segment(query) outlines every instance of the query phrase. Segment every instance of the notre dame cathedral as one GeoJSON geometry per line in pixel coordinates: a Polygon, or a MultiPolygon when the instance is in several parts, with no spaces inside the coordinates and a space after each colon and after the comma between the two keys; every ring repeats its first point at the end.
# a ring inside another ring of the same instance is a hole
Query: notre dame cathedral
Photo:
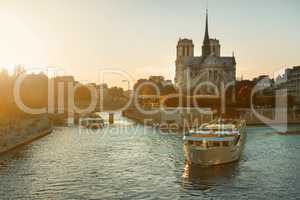
{"type": "Polygon", "coordinates": [[[234,85],[236,78],[236,63],[234,55],[227,57],[221,56],[220,49],[221,51],[219,40],[210,38],[208,28],[208,15],[206,11],[206,21],[205,34],[202,47],[202,56],[194,56],[194,45],[192,40],[188,39],[179,39],[177,46],[176,70],[175,79],[175,83],[178,88],[185,89],[197,88],[197,91],[203,94],[209,94],[213,92],[213,87],[220,89],[220,88],[223,83],[225,88],[230,85],[234,85]]]}

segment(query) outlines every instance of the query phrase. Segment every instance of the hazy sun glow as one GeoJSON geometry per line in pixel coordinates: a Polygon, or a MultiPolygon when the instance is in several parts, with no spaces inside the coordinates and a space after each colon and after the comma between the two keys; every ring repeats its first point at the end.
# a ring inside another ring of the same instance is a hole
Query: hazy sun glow
{"type": "Polygon", "coordinates": [[[1,59],[1,67],[5,68],[11,72],[15,67],[20,64],[26,66],[30,66],[37,62],[33,59],[39,60],[44,59],[45,51],[43,41],[39,39],[38,35],[33,32],[29,26],[15,13],[7,11],[7,12],[1,10],[0,15],[0,23],[2,28],[1,31],[0,43],[1,45],[0,51],[1,59]]]}
{"type": "MultiPolygon", "coordinates": [[[[111,0],[91,1],[63,1],[57,0],[34,1],[0,0],[0,67],[5,67],[11,71],[15,65],[22,65],[27,68],[46,67],[50,66],[63,68],[67,74],[73,74],[77,80],[98,81],[98,70],[103,69],[120,69],[128,73],[136,79],[146,77],[150,75],[162,75],[169,79],[174,80],[176,44],[180,36],[194,39],[196,57],[200,55],[204,32],[204,22],[206,1],[196,1],[192,0],[188,3],[180,1],[149,1],[145,0],[137,1],[126,0],[122,1],[111,0]]],[[[271,4],[260,1],[253,2],[249,6],[248,1],[224,2],[209,0],[209,18],[210,36],[219,39],[221,44],[221,55],[230,56],[235,51],[238,77],[251,78],[259,74],[271,74],[281,68],[299,64],[298,49],[300,42],[298,35],[300,27],[295,25],[300,17],[298,11],[300,5],[298,1],[290,1],[284,4],[280,1],[275,1],[271,4]],[[253,11],[249,15],[248,9],[253,11]]]]}

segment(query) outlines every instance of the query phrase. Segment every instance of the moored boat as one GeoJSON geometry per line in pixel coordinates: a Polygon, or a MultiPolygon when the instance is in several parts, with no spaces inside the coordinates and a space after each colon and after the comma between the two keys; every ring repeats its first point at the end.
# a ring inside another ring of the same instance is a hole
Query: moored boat
{"type": "Polygon", "coordinates": [[[80,125],[86,128],[93,129],[99,129],[104,127],[105,126],[105,122],[103,118],[99,115],[97,113],[93,113],[88,115],[87,115],[80,119],[80,125]]]}

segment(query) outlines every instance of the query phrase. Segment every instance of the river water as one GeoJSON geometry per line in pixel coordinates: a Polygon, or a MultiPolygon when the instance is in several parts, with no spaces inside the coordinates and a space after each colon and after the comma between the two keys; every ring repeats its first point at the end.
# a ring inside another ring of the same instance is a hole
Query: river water
{"type": "MultiPolygon", "coordinates": [[[[230,164],[206,168],[200,167],[189,167],[184,164],[181,136],[173,133],[161,133],[157,130],[134,124],[129,121],[122,122],[117,120],[115,125],[97,132],[90,131],[77,127],[70,127],[56,128],[53,133],[41,139],[7,154],[0,158],[0,199],[295,199],[300,197],[300,135],[278,135],[271,128],[263,127],[247,127],[248,137],[241,161],[230,164]]],[[[300,130],[300,126],[294,126],[290,128],[300,130]]]]}

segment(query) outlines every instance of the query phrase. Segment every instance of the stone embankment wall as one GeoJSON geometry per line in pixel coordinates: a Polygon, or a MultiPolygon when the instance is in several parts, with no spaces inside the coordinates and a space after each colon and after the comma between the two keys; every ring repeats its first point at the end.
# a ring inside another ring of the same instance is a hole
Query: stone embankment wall
{"type": "Polygon", "coordinates": [[[4,153],[13,149],[19,146],[30,142],[48,134],[51,133],[52,129],[51,123],[47,117],[43,117],[41,118],[25,119],[12,122],[4,126],[0,127],[0,154],[4,153]]]}
{"type": "MultiPolygon", "coordinates": [[[[214,114],[208,114],[204,109],[202,113],[197,110],[193,108],[189,108],[171,109],[171,108],[167,111],[175,111],[167,113],[162,111],[155,112],[155,114],[148,114],[142,113],[135,109],[126,110],[123,113],[124,116],[139,122],[144,123],[152,122],[154,124],[160,124],[164,123],[169,124],[175,123],[181,128],[187,127],[192,127],[195,125],[200,125],[207,122],[219,117],[214,114]]],[[[255,111],[248,109],[235,109],[236,112],[239,113],[239,118],[246,120],[247,125],[263,125],[267,122],[262,120],[261,116],[269,119],[268,124],[279,124],[283,123],[294,124],[300,124],[300,115],[293,110],[256,109],[255,111]]]]}
{"type": "Polygon", "coordinates": [[[131,109],[123,111],[123,116],[127,117],[140,123],[144,124],[157,126],[160,125],[167,125],[176,124],[177,128],[181,129],[185,127],[190,127],[196,125],[201,125],[201,123],[203,123],[208,122],[212,120],[216,117],[212,114],[199,114],[198,110],[197,110],[193,108],[185,109],[187,108],[177,108],[179,109],[168,108],[168,109],[163,111],[161,110],[146,110],[146,112],[140,112],[139,110],[135,109],[131,109]]]}
{"type": "Polygon", "coordinates": [[[129,110],[123,111],[122,115],[140,123],[144,124],[147,123],[147,124],[152,123],[160,123],[161,121],[161,114],[158,112],[150,114],[145,112],[145,113],[138,111],[140,110],[135,109],[131,109],[129,110]]]}
{"type": "Polygon", "coordinates": [[[280,109],[264,108],[262,109],[257,109],[253,110],[249,109],[237,109],[237,110],[240,114],[240,118],[246,120],[247,125],[264,125],[265,123],[272,124],[279,124],[283,123],[292,124],[300,124],[300,116],[295,110],[291,109],[287,110],[288,109],[280,109]]]}

